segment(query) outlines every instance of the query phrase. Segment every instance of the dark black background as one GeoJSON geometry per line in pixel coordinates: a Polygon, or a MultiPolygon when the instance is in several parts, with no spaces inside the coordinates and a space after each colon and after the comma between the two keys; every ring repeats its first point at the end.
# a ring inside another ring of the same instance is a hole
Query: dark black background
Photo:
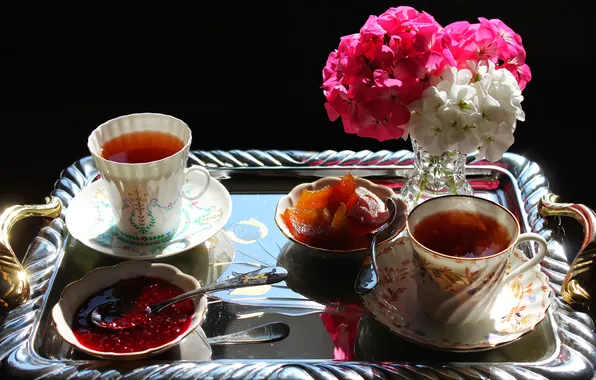
{"type": "Polygon", "coordinates": [[[596,47],[596,20],[588,1],[543,2],[535,1],[376,1],[311,1],[259,3],[206,2],[183,9],[104,10],[106,14],[74,10],[76,16],[49,17],[29,23],[22,31],[32,36],[2,49],[2,103],[0,160],[2,167],[0,202],[2,208],[15,203],[38,203],[51,192],[61,170],[87,154],[87,136],[99,124],[113,117],[136,112],[157,112],[171,114],[187,122],[193,130],[193,149],[260,149],[349,150],[410,149],[409,141],[380,142],[345,134],[340,121],[330,122],[326,115],[321,88],[321,72],[329,52],[336,48],[341,36],[358,31],[370,14],[378,15],[391,6],[407,5],[430,12],[442,26],[461,19],[475,22],[477,17],[500,18],[522,36],[533,78],[524,92],[523,106],[527,121],[518,124],[515,143],[510,150],[536,161],[546,172],[553,190],[567,201],[596,205],[592,182],[596,99],[594,95],[594,51],[596,47]]]}

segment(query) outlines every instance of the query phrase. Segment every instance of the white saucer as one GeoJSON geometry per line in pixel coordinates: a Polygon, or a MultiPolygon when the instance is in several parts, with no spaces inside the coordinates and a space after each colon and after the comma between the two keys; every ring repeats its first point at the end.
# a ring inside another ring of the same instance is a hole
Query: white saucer
{"type": "MultiPolygon", "coordinates": [[[[489,349],[512,342],[529,332],[544,318],[551,301],[552,290],[549,285],[547,276],[540,271],[540,266],[536,266],[502,288],[489,317],[478,322],[461,325],[445,324],[438,322],[422,312],[416,296],[417,289],[414,274],[417,269],[413,263],[412,250],[408,237],[401,237],[394,243],[383,248],[377,255],[377,262],[379,270],[379,283],[372,292],[362,297],[365,306],[378,321],[399,336],[420,345],[450,351],[473,351],[489,349]]],[[[509,262],[507,274],[529,259],[517,249],[509,262]]]]}
{"type": "MultiPolygon", "coordinates": [[[[231,196],[225,187],[218,181],[212,178],[207,192],[198,200],[192,201],[182,198],[180,225],[170,240],[156,243],[146,242],[132,242],[122,237],[114,223],[115,219],[112,213],[105,188],[103,179],[99,179],[82,190],[73,200],[67,209],[66,220],[67,227],[70,233],[74,238],[93,249],[114,257],[130,259],[158,259],[174,255],[195,247],[210,238],[223,228],[231,216],[232,208],[231,196]]],[[[194,186],[190,181],[184,186],[183,191],[190,192],[194,186]]]]}

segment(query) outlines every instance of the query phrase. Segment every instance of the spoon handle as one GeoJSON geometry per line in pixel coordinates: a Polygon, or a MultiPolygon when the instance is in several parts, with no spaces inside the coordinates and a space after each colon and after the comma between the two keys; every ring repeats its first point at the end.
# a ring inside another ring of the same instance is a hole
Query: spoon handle
{"type": "Polygon", "coordinates": [[[225,335],[209,338],[207,339],[211,345],[234,345],[247,344],[270,343],[279,341],[284,339],[290,334],[290,328],[286,323],[280,322],[272,322],[245,330],[225,335]]]}
{"type": "Polygon", "coordinates": [[[185,299],[212,292],[223,290],[271,284],[283,281],[287,277],[288,273],[283,267],[269,267],[247,273],[225,280],[214,283],[208,286],[184,293],[161,303],[150,306],[151,312],[152,313],[158,312],[164,308],[185,299]]]}
{"type": "Polygon", "coordinates": [[[375,287],[378,282],[378,277],[376,269],[377,268],[376,259],[376,239],[378,235],[374,235],[368,248],[361,268],[356,279],[355,292],[359,295],[363,295],[368,293],[375,287]]]}
{"type": "Polygon", "coordinates": [[[356,279],[354,287],[355,292],[359,295],[364,295],[370,292],[378,284],[378,279],[376,257],[376,242],[379,234],[392,225],[396,217],[397,210],[397,206],[394,200],[386,197],[385,202],[388,208],[390,215],[386,223],[381,226],[373,235],[370,241],[370,245],[367,249],[366,255],[356,279]]]}

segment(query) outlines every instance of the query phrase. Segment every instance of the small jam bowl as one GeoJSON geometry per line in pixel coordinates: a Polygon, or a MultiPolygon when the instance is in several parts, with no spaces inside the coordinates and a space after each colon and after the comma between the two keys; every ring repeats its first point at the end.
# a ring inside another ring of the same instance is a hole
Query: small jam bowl
{"type": "MultiPolygon", "coordinates": [[[[307,254],[312,252],[317,258],[351,260],[361,263],[366,254],[367,247],[348,250],[334,249],[330,249],[312,246],[299,241],[294,237],[282,218],[283,214],[287,208],[295,206],[300,196],[304,190],[318,190],[324,187],[333,185],[342,179],[339,177],[325,177],[310,183],[304,183],[296,186],[285,196],[278,201],[276,210],[275,221],[278,227],[287,238],[302,247],[302,251],[307,254]]],[[[370,191],[380,198],[392,198],[395,202],[397,206],[397,214],[393,223],[389,228],[382,232],[378,239],[377,247],[381,247],[386,244],[395,240],[400,233],[404,230],[406,218],[406,205],[390,187],[376,184],[366,179],[354,176],[357,187],[363,187],[370,191]]],[[[295,250],[300,248],[294,247],[295,250]]]]}
{"type": "Polygon", "coordinates": [[[62,292],[61,297],[52,310],[52,317],[58,333],[64,340],[81,351],[102,359],[135,360],[141,359],[161,353],[179,344],[184,338],[198,327],[203,321],[207,306],[206,297],[192,298],[195,308],[189,328],[173,340],[163,345],[143,351],[126,353],[96,351],[83,345],[78,341],[71,328],[73,317],[77,308],[91,295],[122,280],[141,276],[154,277],[160,278],[180,287],[185,291],[190,291],[201,287],[200,282],[193,277],[185,274],[174,266],[168,264],[129,260],[112,266],[100,267],[89,272],[82,278],[67,285],[62,292]]]}

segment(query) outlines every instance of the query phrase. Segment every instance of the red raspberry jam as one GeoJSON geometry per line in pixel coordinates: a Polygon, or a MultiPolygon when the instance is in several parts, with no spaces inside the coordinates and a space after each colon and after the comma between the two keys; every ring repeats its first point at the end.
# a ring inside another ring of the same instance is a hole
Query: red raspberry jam
{"type": "Polygon", "coordinates": [[[118,324],[126,324],[127,319],[138,326],[121,330],[111,330],[99,327],[88,320],[88,316],[93,309],[106,302],[119,300],[126,301],[135,301],[140,309],[161,302],[183,293],[183,289],[162,279],[147,277],[138,277],[120,281],[94,294],[82,303],[76,311],[73,318],[72,331],[80,343],[86,347],[97,351],[123,353],[138,352],[157,347],[170,342],[186,332],[190,325],[195,309],[192,299],[183,300],[165,308],[157,314],[150,316],[142,316],[146,321],[139,321],[138,309],[134,309],[120,320],[118,324]]]}

